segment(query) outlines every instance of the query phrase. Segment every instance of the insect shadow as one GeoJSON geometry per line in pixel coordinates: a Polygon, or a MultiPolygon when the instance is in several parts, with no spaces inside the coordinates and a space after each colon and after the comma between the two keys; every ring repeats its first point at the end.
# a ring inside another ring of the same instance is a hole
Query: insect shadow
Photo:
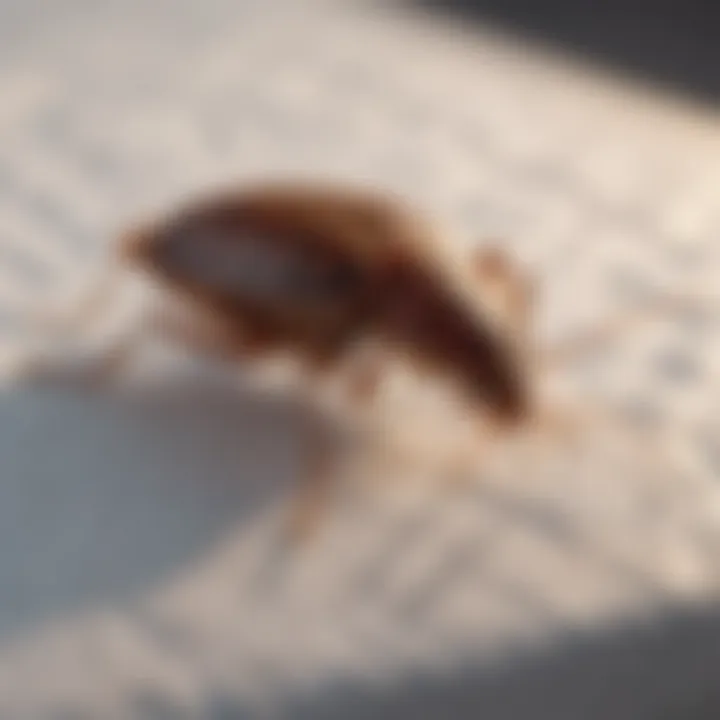
{"type": "MultiPolygon", "coordinates": [[[[97,367],[97,377],[116,378],[136,353],[140,341],[161,332],[188,347],[197,347],[229,364],[265,363],[277,354],[292,358],[303,370],[302,386],[315,395],[328,378],[343,377],[348,411],[362,415],[381,397],[389,369],[397,359],[418,375],[446,380],[461,394],[470,422],[478,427],[468,448],[454,447],[448,466],[452,475],[468,461],[474,468],[479,454],[493,452],[499,441],[532,433],[572,440],[586,420],[618,421],[601,408],[564,409],[544,396],[544,374],[561,369],[653,315],[672,315],[691,301],[683,293],[655,299],[647,307],[621,314],[547,348],[539,345],[534,326],[538,282],[501,247],[486,244],[469,255],[457,251],[444,231],[401,198],[364,188],[293,182],[280,182],[243,189],[233,188],[190,202],[161,218],[137,226],[119,239],[119,266],[154,284],[178,305],[173,322],[167,316],[137,325],[97,367]],[[195,311],[202,315],[202,323],[190,319],[195,311]]],[[[302,536],[315,527],[331,485],[337,459],[324,442],[308,446],[303,486],[292,525],[302,536]]],[[[111,295],[109,279],[73,316],[86,323],[111,295]]],[[[434,444],[434,431],[417,440],[418,457],[434,444]]],[[[34,372],[31,358],[25,369],[34,372]]]]}
{"type": "Polygon", "coordinates": [[[79,613],[83,609],[131,601],[139,593],[161,584],[234,533],[243,533],[295,483],[297,441],[307,430],[321,434],[331,432],[320,415],[282,395],[269,395],[252,388],[234,387],[231,394],[222,379],[208,377],[191,381],[178,375],[137,390],[96,391],[62,384],[5,386],[0,393],[0,455],[3,459],[0,487],[0,586],[4,589],[0,610],[0,643],[40,624],[79,613]]]}

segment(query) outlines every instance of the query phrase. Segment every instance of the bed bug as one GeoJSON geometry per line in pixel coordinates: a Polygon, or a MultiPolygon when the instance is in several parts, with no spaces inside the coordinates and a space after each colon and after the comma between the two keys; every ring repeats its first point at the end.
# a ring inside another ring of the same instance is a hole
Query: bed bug
{"type": "MultiPolygon", "coordinates": [[[[450,379],[478,419],[478,436],[510,434],[541,423],[549,416],[537,396],[537,372],[549,362],[563,362],[617,329],[618,321],[541,354],[532,338],[535,284],[527,272],[497,245],[484,245],[469,255],[458,250],[429,218],[397,196],[367,188],[307,182],[275,182],[217,192],[189,202],[155,221],[133,228],[118,245],[125,265],[148,275],[171,295],[201,311],[219,327],[211,348],[228,361],[260,361],[277,354],[291,355],[312,377],[324,377],[336,371],[342,375],[351,405],[372,402],[382,381],[388,357],[398,358],[417,370],[450,379]],[[370,346],[377,352],[360,352],[370,346]]],[[[309,453],[312,481],[308,483],[301,516],[315,515],[329,475],[326,451],[315,448],[309,453]]],[[[194,330],[183,329],[182,342],[199,342],[194,330]]]]}
{"type": "Polygon", "coordinates": [[[122,244],[122,255],[168,288],[209,309],[228,326],[228,348],[235,346],[238,356],[287,350],[310,366],[328,371],[348,358],[360,344],[374,341],[399,353],[416,364],[453,376],[497,421],[510,424],[521,421],[529,412],[530,394],[516,333],[506,332],[505,320],[518,320],[530,309],[515,270],[497,249],[481,251],[470,274],[460,258],[454,258],[428,220],[398,198],[364,189],[330,187],[308,184],[274,184],[216,196],[190,205],[151,227],[134,230],[122,244]],[[487,289],[495,284],[494,307],[477,301],[478,282],[487,289]]]}

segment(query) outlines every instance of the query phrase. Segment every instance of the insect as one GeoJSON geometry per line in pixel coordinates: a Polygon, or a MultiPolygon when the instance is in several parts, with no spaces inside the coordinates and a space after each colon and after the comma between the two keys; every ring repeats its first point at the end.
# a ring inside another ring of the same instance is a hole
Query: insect
{"type": "MultiPolygon", "coordinates": [[[[449,378],[478,418],[478,433],[511,434],[543,422],[548,418],[537,394],[537,373],[549,362],[564,362],[619,328],[618,320],[542,354],[533,339],[534,282],[524,270],[497,246],[483,246],[470,256],[457,250],[427,217],[398,197],[366,188],[304,182],[278,182],[216,193],[188,203],[156,221],[132,229],[120,242],[120,254],[127,266],[145,273],[175,297],[206,313],[221,328],[211,348],[228,361],[260,360],[282,353],[294,357],[312,378],[341,373],[351,405],[373,403],[391,356],[418,370],[449,378]]],[[[313,480],[309,483],[302,517],[315,514],[329,474],[324,451],[310,452],[313,480]]],[[[182,332],[184,342],[195,342],[186,328],[182,332]]]]}
{"type": "Polygon", "coordinates": [[[238,354],[262,354],[282,349],[291,352],[310,365],[327,371],[349,357],[363,341],[373,340],[398,352],[413,362],[451,375],[500,422],[518,422],[529,412],[530,397],[519,348],[502,324],[510,313],[517,321],[529,309],[515,270],[497,250],[485,251],[476,259],[475,276],[469,275],[461,260],[451,257],[427,220],[398,200],[365,190],[306,185],[277,184],[228,194],[191,205],[151,228],[136,230],[122,246],[124,256],[163,284],[206,307],[228,324],[230,345],[235,344],[238,354]],[[505,294],[492,310],[476,301],[478,281],[505,294]]]}

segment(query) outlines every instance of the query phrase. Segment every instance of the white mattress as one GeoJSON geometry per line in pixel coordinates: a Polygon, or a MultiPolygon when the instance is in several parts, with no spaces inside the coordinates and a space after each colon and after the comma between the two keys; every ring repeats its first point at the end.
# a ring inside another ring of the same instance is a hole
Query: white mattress
{"type": "MultiPolygon", "coordinates": [[[[468,487],[448,491],[380,475],[381,485],[396,487],[364,504],[339,503],[318,543],[298,558],[279,554],[275,543],[304,409],[232,390],[202,374],[173,378],[167,355],[151,366],[166,388],[111,395],[4,386],[0,398],[0,718],[241,718],[268,712],[291,718],[424,717],[682,719],[717,716],[720,624],[715,608],[720,552],[717,422],[717,322],[697,328],[675,321],[649,327],[609,354],[595,375],[577,375],[578,389],[608,401],[622,394],[655,407],[666,429],[652,470],[634,452],[615,457],[617,434],[601,432],[589,440],[595,459],[566,473],[553,452],[502,477],[481,470],[468,487]]],[[[3,351],[22,341],[29,307],[51,306],[95,271],[109,242],[123,226],[207,184],[287,173],[331,174],[399,189],[473,240],[500,238],[535,270],[545,287],[538,321],[546,339],[592,319],[623,301],[616,287],[685,286],[711,290],[718,272],[720,133],[716,114],[601,75],[474,25],[454,29],[406,9],[338,2],[85,2],[3,4],[0,13],[0,283],[3,351]]]]}

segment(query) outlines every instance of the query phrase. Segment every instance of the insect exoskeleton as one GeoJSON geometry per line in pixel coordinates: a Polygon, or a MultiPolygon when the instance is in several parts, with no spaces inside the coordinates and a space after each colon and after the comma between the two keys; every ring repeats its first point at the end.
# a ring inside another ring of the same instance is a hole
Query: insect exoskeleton
{"type": "Polygon", "coordinates": [[[346,358],[360,344],[371,339],[421,366],[442,372],[453,380],[487,413],[506,424],[521,422],[529,410],[530,396],[525,368],[525,318],[529,304],[525,286],[510,261],[499,250],[484,251],[474,263],[460,256],[431,221],[401,197],[368,188],[305,182],[269,183],[214,194],[188,204],[150,227],[133,232],[123,246],[124,254],[162,283],[223,317],[237,337],[238,349],[285,349],[324,367],[346,358]]]}

